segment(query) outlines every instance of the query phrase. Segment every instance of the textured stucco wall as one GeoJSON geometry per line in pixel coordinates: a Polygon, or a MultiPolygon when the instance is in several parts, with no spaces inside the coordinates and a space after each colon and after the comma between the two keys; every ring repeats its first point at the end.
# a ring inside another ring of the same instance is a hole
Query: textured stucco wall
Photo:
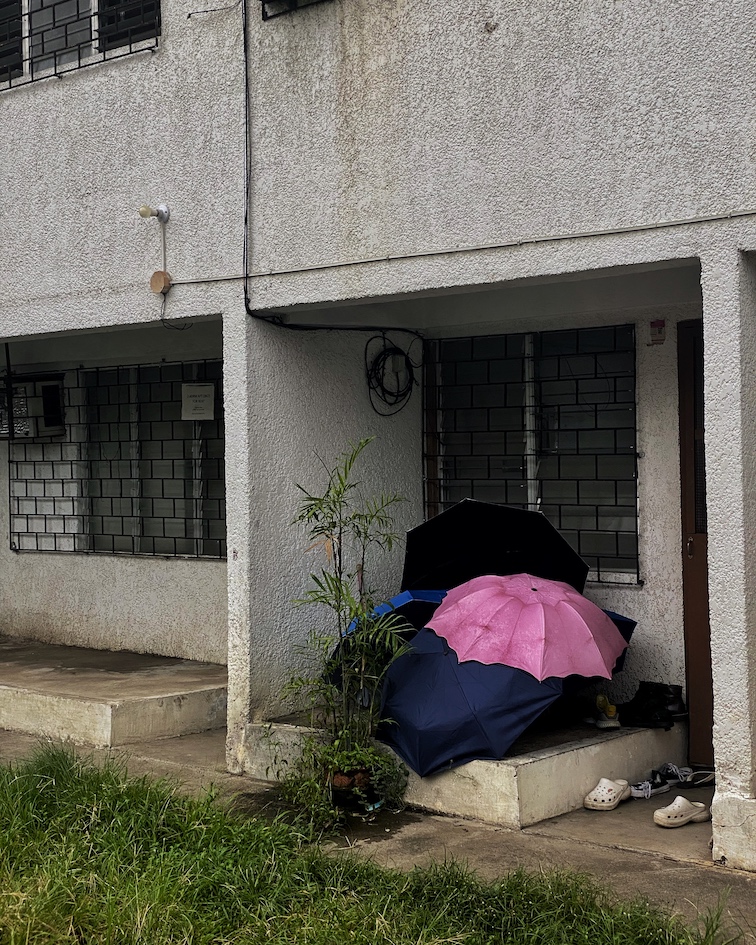
{"type": "MultiPolygon", "coordinates": [[[[322,625],[323,615],[293,604],[308,587],[308,573],[323,563],[302,530],[292,525],[298,503],[297,483],[316,491],[324,487],[327,470],[350,443],[375,434],[357,474],[370,494],[399,491],[407,500],[397,508],[396,525],[400,532],[422,519],[419,391],[415,391],[405,410],[391,418],[379,418],[369,406],[363,359],[365,336],[357,333],[290,333],[248,320],[225,327],[226,364],[248,364],[248,387],[226,395],[228,448],[235,454],[234,468],[247,474],[229,485],[229,664],[233,681],[229,691],[230,764],[239,764],[244,722],[274,716],[286,704],[282,691],[294,668],[306,659],[301,650],[310,629],[322,625]],[[241,447],[233,432],[238,422],[244,455],[235,456],[241,447]],[[242,400],[248,404],[252,422],[246,426],[242,400]],[[243,444],[244,428],[250,431],[249,444],[243,444]]],[[[371,582],[379,593],[391,595],[398,587],[403,555],[399,547],[376,568],[371,582]]]]}
{"type": "Polygon", "coordinates": [[[756,606],[756,565],[753,550],[756,533],[756,492],[754,488],[754,440],[756,436],[756,272],[753,254],[740,254],[735,247],[721,242],[712,244],[702,259],[702,284],[704,301],[705,405],[707,465],[708,547],[712,663],[714,694],[714,742],[717,788],[712,808],[715,859],[734,867],[756,870],[756,606]]]}
{"type": "MultiPolygon", "coordinates": [[[[198,4],[168,1],[161,4],[163,31],[156,53],[141,53],[50,79],[0,91],[4,142],[0,154],[0,232],[4,233],[0,259],[0,334],[5,336],[155,320],[161,315],[161,299],[149,292],[149,275],[162,267],[160,228],[156,220],[143,221],[136,213],[141,204],[168,203],[172,215],[166,229],[168,269],[175,280],[241,270],[244,191],[243,79],[240,11],[186,17],[198,4]]],[[[164,313],[169,319],[222,311],[216,286],[180,286],[171,291],[164,313]]]]}
{"type": "MultiPolygon", "coordinates": [[[[754,218],[726,219],[731,211],[756,211],[753,86],[756,75],[756,24],[748,0],[708,4],[646,0],[608,4],[597,0],[475,0],[463,6],[423,0],[334,0],[264,23],[250,16],[251,167],[250,287],[255,308],[372,299],[381,324],[395,323],[390,298],[460,286],[479,287],[700,257],[703,261],[712,595],[717,765],[724,785],[715,822],[715,854],[756,869],[748,844],[754,745],[753,564],[746,551],[753,544],[751,318],[737,250],[756,250],[754,218]],[[652,224],[702,216],[722,219],[655,230],[652,224]]],[[[136,216],[140,203],[169,203],[168,270],[179,281],[241,273],[244,202],[243,70],[239,7],[191,17],[187,0],[164,0],[160,50],[1,94],[5,148],[1,152],[0,336],[155,321],[163,313],[146,280],[160,265],[159,227],[136,216]]],[[[315,448],[328,459],[350,438],[374,431],[388,437],[395,458],[377,463],[369,478],[412,494],[407,510],[419,511],[421,474],[418,402],[392,421],[377,420],[366,405],[358,337],[279,333],[248,320],[242,309],[239,282],[176,285],[165,302],[167,318],[223,314],[228,419],[229,537],[237,553],[229,562],[230,765],[238,764],[241,723],[273,711],[307,621],[289,606],[308,570],[290,524],[296,501],[290,484],[316,476],[315,448]]],[[[638,399],[641,549],[644,587],[590,588],[590,595],[642,621],[627,677],[678,678],[682,668],[675,358],[672,330],[664,347],[645,349],[640,324],[656,310],[650,301],[639,321],[638,399]]],[[[608,324],[627,320],[628,312],[611,304],[589,309],[608,324]]],[[[413,316],[430,333],[443,329],[429,305],[413,316]]],[[[538,306],[525,314],[534,331],[551,326],[538,306]]],[[[480,321],[472,299],[456,330],[480,321]]],[[[138,584],[136,570],[117,576],[129,592],[138,584]]],[[[695,313],[670,308],[667,322],[695,313]]],[[[325,322],[343,317],[337,309],[320,313],[325,322]]]]}
{"type": "Polygon", "coordinates": [[[702,5],[692,0],[671,4],[653,0],[617,3],[577,0],[477,0],[461,5],[422,0],[336,0],[265,24],[253,22],[255,267],[260,271],[363,257],[496,243],[537,234],[585,231],[720,212],[745,206],[753,197],[753,114],[747,90],[756,72],[756,26],[748,0],[702,5]]]}

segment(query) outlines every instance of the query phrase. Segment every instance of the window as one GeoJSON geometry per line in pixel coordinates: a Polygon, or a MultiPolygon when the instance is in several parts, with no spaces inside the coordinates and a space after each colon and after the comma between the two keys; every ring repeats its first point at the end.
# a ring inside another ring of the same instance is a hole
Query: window
{"type": "Polygon", "coordinates": [[[61,436],[26,438],[15,437],[9,441],[12,548],[21,551],[70,551],[150,555],[179,555],[221,558],[226,554],[225,521],[224,440],[221,365],[219,361],[195,362],[82,370],[64,374],[65,409],[61,436]],[[186,419],[186,394],[202,390],[200,418],[186,419]]]}
{"type": "Polygon", "coordinates": [[[262,20],[268,20],[281,15],[295,11],[299,9],[319,3],[324,2],[324,0],[261,0],[262,20]]]}
{"type": "Polygon", "coordinates": [[[155,47],[160,31],[160,17],[159,0],[0,0],[0,81],[14,85],[80,68],[104,60],[155,47]]]}
{"type": "Polygon", "coordinates": [[[466,497],[542,510],[599,576],[614,572],[638,574],[635,420],[635,345],[632,325],[602,328],[444,340],[433,344],[426,417],[426,457],[429,515],[466,497]]]}

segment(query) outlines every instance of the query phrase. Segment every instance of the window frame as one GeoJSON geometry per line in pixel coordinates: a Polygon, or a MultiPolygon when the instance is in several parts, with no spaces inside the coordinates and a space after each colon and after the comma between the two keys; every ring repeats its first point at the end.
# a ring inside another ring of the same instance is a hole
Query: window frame
{"type": "Polygon", "coordinates": [[[426,355],[426,403],[424,439],[426,512],[430,517],[466,496],[543,511],[591,566],[590,580],[606,583],[640,583],[637,454],[637,341],[632,323],[548,331],[448,338],[428,341],[426,355]],[[602,495],[614,489],[612,501],[602,495]]]}
{"type": "MultiPolygon", "coordinates": [[[[59,432],[9,437],[8,460],[10,546],[13,551],[224,560],[226,554],[225,447],[222,360],[215,358],[197,361],[167,362],[71,369],[62,374],[64,426],[59,432]],[[183,397],[186,386],[213,386],[212,416],[184,418],[183,397]]],[[[16,380],[29,382],[31,375],[16,375],[16,380]]]]}
{"type": "Polygon", "coordinates": [[[0,89],[13,87],[78,70],[98,63],[157,48],[162,31],[160,0],[0,0],[0,89]],[[35,22],[45,24],[35,28],[35,22]]]}

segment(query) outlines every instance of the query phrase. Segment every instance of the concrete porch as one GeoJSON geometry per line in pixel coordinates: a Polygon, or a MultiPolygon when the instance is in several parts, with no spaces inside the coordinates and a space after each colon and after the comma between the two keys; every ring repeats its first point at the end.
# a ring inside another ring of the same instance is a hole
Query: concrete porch
{"type": "Polygon", "coordinates": [[[155,738],[175,736],[221,728],[226,723],[227,674],[225,666],[122,651],[115,652],[40,643],[0,637],[0,728],[97,747],[112,747],[155,738]]]}
{"type": "MultiPolygon", "coordinates": [[[[45,644],[0,637],[0,729],[103,748],[222,729],[226,722],[227,674],[225,666],[164,657],[45,644]]],[[[415,808],[518,828],[526,827],[581,808],[583,797],[603,776],[639,781],[666,761],[686,763],[687,728],[678,722],[668,733],[657,729],[625,729],[602,731],[579,725],[525,733],[501,761],[477,761],[424,779],[411,774],[406,800],[415,808]]],[[[272,780],[296,751],[305,727],[282,722],[247,726],[246,774],[261,780],[272,780]]]]}
{"type": "MultiPolygon", "coordinates": [[[[677,722],[671,730],[632,728],[601,731],[589,726],[573,726],[523,735],[512,747],[507,757],[498,761],[474,761],[454,769],[423,778],[411,773],[406,798],[408,805],[428,811],[478,820],[514,828],[523,828],[569,812],[583,810],[583,799],[602,777],[623,778],[633,783],[647,778],[650,770],[668,762],[687,764],[687,724],[677,722]]],[[[302,736],[315,730],[287,723],[266,723],[248,726],[245,770],[251,777],[274,781],[277,772],[285,769],[287,759],[295,756],[302,736]]]]}

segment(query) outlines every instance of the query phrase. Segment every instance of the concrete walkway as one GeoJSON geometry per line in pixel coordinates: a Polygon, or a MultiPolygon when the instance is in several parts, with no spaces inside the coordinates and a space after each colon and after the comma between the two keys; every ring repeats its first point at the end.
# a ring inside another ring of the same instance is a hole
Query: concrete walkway
{"type": "MultiPolygon", "coordinates": [[[[405,870],[452,858],[464,862],[485,879],[493,879],[519,867],[535,870],[565,868],[590,874],[625,899],[641,897],[693,922],[725,900],[725,925],[741,930],[747,943],[756,943],[756,876],[710,862],[710,825],[693,823],[671,831],[654,826],[652,812],[675,798],[675,791],[647,801],[631,800],[611,812],[577,811],[518,831],[477,822],[407,811],[394,815],[383,812],[370,822],[355,821],[344,843],[330,845],[344,847],[383,866],[405,870]]],[[[109,753],[126,759],[130,774],[177,778],[185,791],[198,792],[213,784],[222,798],[235,799],[236,807],[254,809],[275,801],[276,791],[267,783],[226,773],[224,759],[224,733],[217,731],[128,745],[128,749],[111,749],[109,753]]],[[[5,763],[25,758],[39,743],[35,737],[0,731],[0,762],[5,763]]],[[[685,792],[690,799],[710,801],[711,791],[706,788],[685,792]]],[[[105,750],[80,749],[85,753],[104,758],[105,750]]]]}

